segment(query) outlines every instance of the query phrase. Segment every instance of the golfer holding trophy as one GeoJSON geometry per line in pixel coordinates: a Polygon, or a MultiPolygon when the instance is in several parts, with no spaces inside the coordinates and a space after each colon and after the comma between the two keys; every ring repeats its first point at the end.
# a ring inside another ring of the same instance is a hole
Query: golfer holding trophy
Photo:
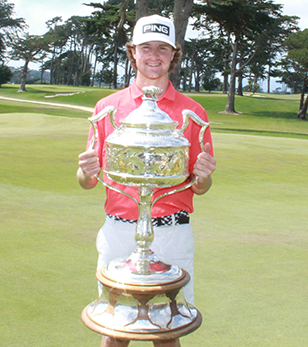
{"type": "Polygon", "coordinates": [[[130,340],[152,340],[155,346],[180,346],[179,337],[193,330],[202,323],[199,313],[194,309],[193,276],[194,242],[188,215],[193,212],[193,196],[205,194],[213,184],[211,176],[215,169],[216,161],[213,157],[212,140],[207,116],[204,108],[193,100],[175,90],[168,78],[168,73],[172,72],[181,58],[181,47],[175,44],[175,32],[173,23],[167,18],[155,15],[138,19],[134,29],[132,41],[127,46],[127,54],[136,73],[135,81],[127,88],[103,98],[97,103],[92,117],[87,150],[79,156],[78,182],[84,189],[93,189],[100,180],[106,187],[106,200],[105,205],[106,221],[97,236],[99,293],[101,298],[86,309],[83,320],[92,329],[103,335],[102,347],[127,346],[130,340]],[[182,285],[185,304],[181,305],[177,296],[182,285]],[[109,297],[104,303],[104,295],[109,297]]]}

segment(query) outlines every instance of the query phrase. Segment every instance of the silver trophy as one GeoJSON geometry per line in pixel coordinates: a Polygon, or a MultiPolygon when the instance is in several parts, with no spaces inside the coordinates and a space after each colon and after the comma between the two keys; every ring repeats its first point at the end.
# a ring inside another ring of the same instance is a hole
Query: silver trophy
{"type": "Polygon", "coordinates": [[[111,105],[89,119],[94,131],[91,147],[94,148],[97,138],[97,127],[96,122],[108,116],[115,131],[106,139],[106,152],[103,170],[109,179],[120,184],[138,187],[139,200],[104,181],[97,174],[96,178],[107,187],[127,196],[135,201],[139,214],[135,232],[136,248],[128,259],[114,260],[97,272],[97,278],[103,285],[103,293],[99,298],[84,309],[82,315],[83,322],[91,329],[105,335],[132,340],[168,340],[188,334],[200,326],[202,319],[199,311],[185,301],[181,289],[190,279],[187,272],[175,265],[166,264],[160,261],[150,248],[154,237],[151,215],[152,206],[160,199],[188,188],[196,182],[197,177],[180,187],[159,196],[152,202],[154,189],[176,186],[186,181],[189,176],[189,150],[190,142],[182,136],[189,123],[189,118],[200,125],[199,140],[201,152],[203,148],[203,135],[209,124],[205,122],[191,110],[183,110],[183,126],[177,130],[178,124],[157,106],[155,95],[161,92],[159,88],[153,86],[143,88],[143,102],[140,107],[133,111],[124,119],[120,120],[121,126],[116,126],[115,119],[116,109],[111,105]]]}

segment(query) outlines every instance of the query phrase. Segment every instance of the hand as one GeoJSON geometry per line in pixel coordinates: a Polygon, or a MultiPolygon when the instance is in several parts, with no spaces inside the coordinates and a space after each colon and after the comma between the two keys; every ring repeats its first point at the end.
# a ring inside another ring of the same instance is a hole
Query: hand
{"type": "Polygon", "coordinates": [[[194,175],[198,177],[199,178],[199,182],[201,183],[207,179],[214,172],[216,168],[216,159],[212,157],[209,153],[210,153],[211,147],[210,143],[205,143],[207,144],[203,145],[204,152],[200,153],[194,167],[194,172],[193,170],[194,175]]]}
{"type": "Polygon", "coordinates": [[[193,170],[194,175],[198,177],[197,182],[191,187],[195,194],[204,194],[210,187],[212,182],[211,177],[212,173],[216,170],[216,159],[211,156],[210,153],[211,147],[210,143],[205,143],[207,144],[203,145],[204,152],[199,154],[194,167],[194,172],[193,170]]]}
{"type": "Polygon", "coordinates": [[[79,155],[79,165],[84,175],[90,177],[94,177],[94,176],[99,174],[101,169],[100,164],[98,158],[98,153],[94,150],[91,149],[84,152],[79,155]]]}

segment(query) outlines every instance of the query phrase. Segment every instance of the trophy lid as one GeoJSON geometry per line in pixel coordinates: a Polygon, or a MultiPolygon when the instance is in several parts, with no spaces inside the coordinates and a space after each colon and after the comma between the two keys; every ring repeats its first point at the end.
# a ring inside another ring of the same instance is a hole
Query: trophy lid
{"type": "Polygon", "coordinates": [[[158,107],[156,103],[157,99],[155,95],[162,92],[160,88],[152,86],[142,88],[143,96],[143,101],[140,107],[134,110],[124,119],[120,121],[123,126],[127,128],[136,128],[159,129],[168,129],[173,130],[177,127],[178,123],[172,120],[169,115],[158,107]]]}

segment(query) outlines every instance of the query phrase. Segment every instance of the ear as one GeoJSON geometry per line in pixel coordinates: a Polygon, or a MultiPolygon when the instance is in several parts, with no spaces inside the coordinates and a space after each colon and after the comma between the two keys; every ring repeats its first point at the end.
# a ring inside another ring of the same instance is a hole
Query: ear
{"type": "Polygon", "coordinates": [[[136,46],[135,46],[129,50],[131,50],[131,53],[134,59],[136,60],[136,46]]]}
{"type": "Polygon", "coordinates": [[[171,59],[171,61],[173,61],[175,53],[176,53],[176,50],[172,50],[171,59]]]}

